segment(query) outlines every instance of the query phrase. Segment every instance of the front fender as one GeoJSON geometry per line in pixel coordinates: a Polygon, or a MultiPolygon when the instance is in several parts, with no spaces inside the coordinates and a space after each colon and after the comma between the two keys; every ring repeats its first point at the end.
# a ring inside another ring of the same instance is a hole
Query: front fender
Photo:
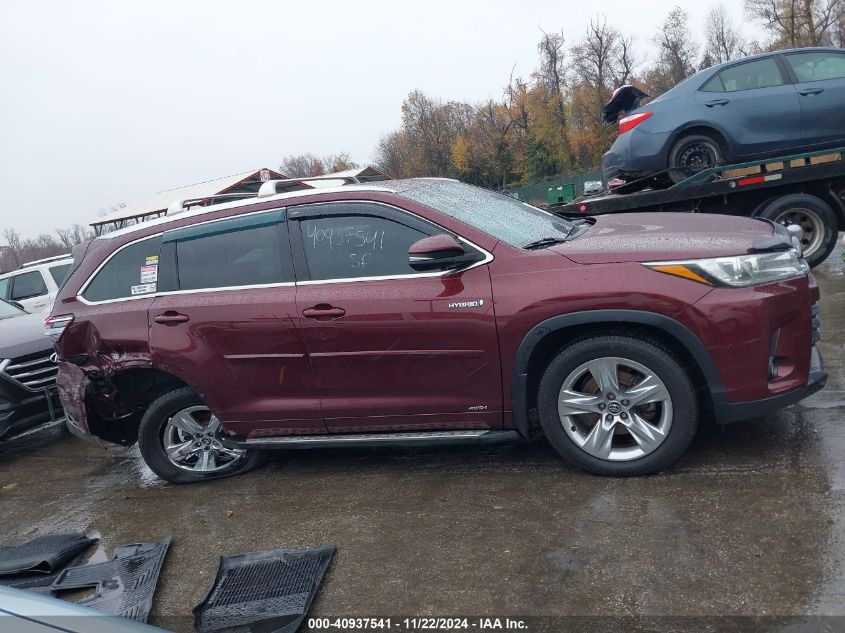
{"type": "Polygon", "coordinates": [[[532,354],[542,340],[550,333],[575,326],[610,324],[640,324],[661,330],[684,346],[698,365],[708,384],[710,393],[714,401],[723,401],[724,387],[717,367],[705,345],[701,341],[690,329],[673,318],[660,314],[646,311],[618,309],[604,309],[570,313],[549,318],[535,325],[524,337],[517,350],[512,373],[512,399],[514,426],[519,433],[525,437],[529,437],[528,400],[528,371],[532,354]]]}

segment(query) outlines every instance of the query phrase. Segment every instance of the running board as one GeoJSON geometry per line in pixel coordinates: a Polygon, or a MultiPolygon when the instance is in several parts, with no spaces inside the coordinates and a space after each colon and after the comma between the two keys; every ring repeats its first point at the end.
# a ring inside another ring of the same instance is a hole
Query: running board
{"type": "Polygon", "coordinates": [[[502,442],[517,440],[522,438],[515,430],[465,430],[461,431],[445,431],[354,434],[286,436],[244,439],[224,438],[222,443],[229,448],[240,449],[299,449],[354,446],[361,447],[388,446],[418,446],[502,442]]]}

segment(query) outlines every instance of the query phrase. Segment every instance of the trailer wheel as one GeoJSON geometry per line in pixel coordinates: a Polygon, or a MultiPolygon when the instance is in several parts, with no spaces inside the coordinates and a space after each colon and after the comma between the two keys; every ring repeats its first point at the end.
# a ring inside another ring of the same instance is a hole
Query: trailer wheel
{"type": "Polygon", "coordinates": [[[812,268],[821,264],[834,249],[838,234],[838,223],[835,215],[830,206],[818,197],[807,194],[791,194],[774,199],[758,215],[785,225],[796,224],[802,228],[803,234],[801,240],[805,259],[812,268]]]}

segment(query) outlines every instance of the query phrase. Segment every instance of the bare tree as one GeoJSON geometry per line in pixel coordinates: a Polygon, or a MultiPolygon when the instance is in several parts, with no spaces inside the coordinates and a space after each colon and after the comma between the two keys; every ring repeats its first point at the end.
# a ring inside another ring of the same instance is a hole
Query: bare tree
{"type": "Polygon", "coordinates": [[[614,81],[614,88],[628,83],[631,77],[639,63],[633,51],[633,37],[619,34],[617,38],[614,54],[614,63],[611,69],[614,81]]]}
{"type": "Polygon", "coordinates": [[[724,63],[742,56],[743,41],[740,29],[730,19],[723,4],[720,3],[710,9],[705,19],[704,29],[705,43],[705,57],[708,62],[707,66],[724,63]]]}
{"type": "Polygon", "coordinates": [[[9,228],[4,230],[3,234],[8,246],[9,252],[14,263],[14,267],[19,267],[23,262],[23,253],[21,239],[16,229],[9,228]]]}
{"type": "Polygon", "coordinates": [[[66,229],[55,229],[60,241],[66,250],[69,251],[75,246],[93,238],[93,231],[79,224],[75,224],[71,227],[66,229]]]}
{"type": "Polygon", "coordinates": [[[693,37],[688,26],[688,13],[680,7],[675,7],[670,12],[662,24],[654,42],[658,49],[658,62],[647,72],[650,94],[654,96],[666,91],[690,75],[695,71],[694,61],[698,52],[698,44],[693,37]]]}
{"type": "Polygon", "coordinates": [[[326,174],[326,168],[323,160],[310,153],[286,156],[281,162],[279,169],[281,173],[291,178],[300,178],[320,176],[326,174]]]}
{"type": "Polygon", "coordinates": [[[845,9],[845,0],[746,0],[745,5],[746,12],[750,18],[760,22],[773,38],[769,48],[822,46],[841,44],[841,26],[845,9]]]}

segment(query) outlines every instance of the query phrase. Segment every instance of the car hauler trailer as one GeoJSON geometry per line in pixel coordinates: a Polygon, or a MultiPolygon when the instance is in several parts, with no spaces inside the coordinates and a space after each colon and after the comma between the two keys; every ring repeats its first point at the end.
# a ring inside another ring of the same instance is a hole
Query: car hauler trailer
{"type": "Polygon", "coordinates": [[[713,213],[765,218],[788,225],[797,223],[803,230],[802,242],[807,262],[813,267],[825,260],[834,247],[840,230],[845,230],[845,152],[843,148],[789,155],[755,161],[714,167],[700,172],[669,188],[624,193],[625,185],[610,194],[564,204],[549,205],[546,209],[560,215],[577,216],[629,212],[663,211],[676,212],[713,213]]]}

